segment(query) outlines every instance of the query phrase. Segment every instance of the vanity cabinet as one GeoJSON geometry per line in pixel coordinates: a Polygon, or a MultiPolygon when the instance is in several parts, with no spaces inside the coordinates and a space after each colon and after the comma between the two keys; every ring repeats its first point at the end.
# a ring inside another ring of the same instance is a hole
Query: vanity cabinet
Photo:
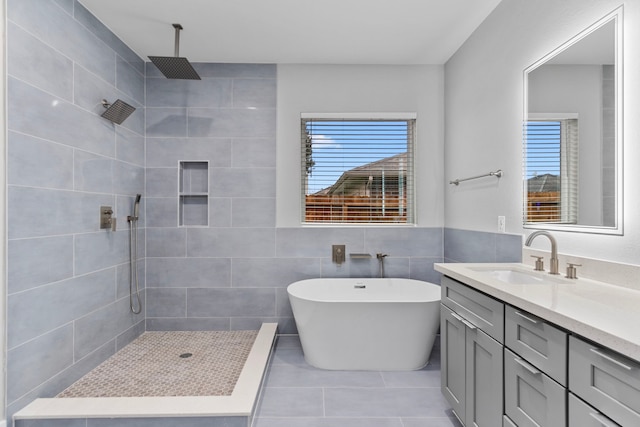
{"type": "Polygon", "coordinates": [[[504,304],[494,299],[469,288],[447,277],[443,277],[442,285],[441,334],[441,373],[442,391],[456,415],[465,426],[490,427],[501,425],[503,410],[503,346],[504,304]]]}
{"type": "Polygon", "coordinates": [[[441,339],[441,362],[442,392],[463,424],[468,427],[640,427],[640,361],[630,359],[565,329],[443,275],[442,282],[441,339]]]}

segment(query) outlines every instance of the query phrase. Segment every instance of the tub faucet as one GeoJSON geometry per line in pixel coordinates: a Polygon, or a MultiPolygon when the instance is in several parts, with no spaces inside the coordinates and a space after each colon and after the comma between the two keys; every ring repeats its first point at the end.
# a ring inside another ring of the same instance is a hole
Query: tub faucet
{"type": "Polygon", "coordinates": [[[376,257],[379,261],[379,270],[380,278],[384,278],[385,275],[384,270],[384,258],[388,256],[388,254],[381,253],[377,253],[376,256],[376,257]]]}
{"type": "Polygon", "coordinates": [[[549,238],[551,245],[550,274],[559,275],[558,268],[557,243],[554,237],[550,233],[546,231],[540,230],[541,231],[536,231],[529,235],[525,242],[525,246],[530,246],[535,237],[539,235],[543,235],[549,238]]]}

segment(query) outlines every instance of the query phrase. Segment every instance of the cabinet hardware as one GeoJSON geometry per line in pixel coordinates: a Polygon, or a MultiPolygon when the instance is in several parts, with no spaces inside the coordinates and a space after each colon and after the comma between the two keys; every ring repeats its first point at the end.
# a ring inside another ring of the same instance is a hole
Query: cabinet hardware
{"type": "Polygon", "coordinates": [[[633,368],[623,362],[618,360],[613,357],[606,354],[595,348],[590,348],[590,351],[603,358],[627,370],[632,370],[633,368]]]}
{"type": "Polygon", "coordinates": [[[518,358],[515,358],[514,361],[520,365],[528,371],[534,375],[542,374],[541,373],[541,371],[540,371],[530,364],[522,359],[518,358]]]}
{"type": "Polygon", "coordinates": [[[454,312],[451,312],[452,316],[461,322],[468,327],[473,330],[477,329],[477,326],[465,319],[461,316],[454,312]]]}
{"type": "Polygon", "coordinates": [[[618,427],[618,425],[608,420],[608,419],[601,415],[596,413],[591,412],[588,414],[602,425],[602,426],[607,427],[618,427]]]}
{"type": "Polygon", "coordinates": [[[515,314],[525,319],[534,324],[538,324],[539,322],[531,317],[528,316],[518,311],[515,311],[515,314]]]}

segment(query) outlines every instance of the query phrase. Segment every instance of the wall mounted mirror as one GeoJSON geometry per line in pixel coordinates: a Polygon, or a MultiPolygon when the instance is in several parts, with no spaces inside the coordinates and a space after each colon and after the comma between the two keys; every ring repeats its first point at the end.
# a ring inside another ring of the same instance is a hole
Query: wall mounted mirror
{"type": "Polygon", "coordinates": [[[622,234],[622,48],[622,7],[608,15],[526,69],[524,73],[524,142],[523,147],[524,163],[524,227],[557,230],[612,234],[622,234]]]}

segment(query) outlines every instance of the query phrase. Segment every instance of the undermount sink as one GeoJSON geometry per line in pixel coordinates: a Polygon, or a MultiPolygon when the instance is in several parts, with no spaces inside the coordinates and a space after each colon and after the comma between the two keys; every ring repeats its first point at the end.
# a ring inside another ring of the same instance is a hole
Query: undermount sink
{"type": "Polygon", "coordinates": [[[561,276],[551,275],[545,272],[524,269],[516,267],[474,267],[472,270],[486,274],[493,279],[509,284],[520,285],[551,284],[565,284],[572,283],[572,281],[561,276]]]}

